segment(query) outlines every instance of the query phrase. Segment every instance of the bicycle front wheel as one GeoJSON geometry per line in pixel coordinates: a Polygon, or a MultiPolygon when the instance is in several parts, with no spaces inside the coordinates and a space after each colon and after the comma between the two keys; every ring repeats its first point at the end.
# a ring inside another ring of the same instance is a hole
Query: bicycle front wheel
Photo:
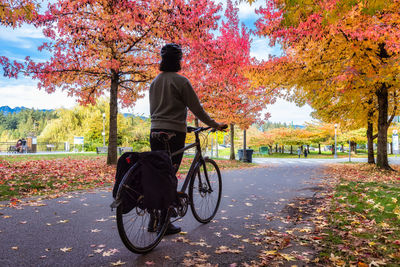
{"type": "Polygon", "coordinates": [[[215,161],[210,159],[206,158],[203,164],[200,164],[195,170],[190,181],[189,188],[189,192],[190,204],[192,212],[196,220],[202,223],[207,223],[213,219],[218,209],[220,202],[221,198],[222,186],[222,181],[220,171],[215,161]]]}
{"type": "MultiPolygon", "coordinates": [[[[149,210],[143,207],[140,203],[135,207],[128,211],[124,207],[124,203],[123,201],[116,211],[116,216],[118,231],[121,239],[126,247],[132,252],[140,254],[147,253],[156,247],[162,239],[169,223],[169,211],[149,210]]],[[[128,197],[130,188],[123,188],[125,194],[124,201],[129,201],[128,197]]]]}

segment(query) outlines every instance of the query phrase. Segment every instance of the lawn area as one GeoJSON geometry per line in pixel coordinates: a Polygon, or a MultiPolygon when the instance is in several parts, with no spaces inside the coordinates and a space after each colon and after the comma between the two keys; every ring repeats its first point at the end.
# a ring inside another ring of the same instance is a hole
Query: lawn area
{"type": "MultiPolygon", "coordinates": [[[[254,150],[253,154],[253,158],[259,157],[272,158],[298,158],[297,151],[298,150],[293,149],[293,154],[287,153],[278,153],[274,152],[271,154],[261,154],[257,151],[259,150],[254,150]]],[[[324,151],[320,154],[316,151],[310,151],[310,154],[307,155],[308,158],[332,158],[335,156],[329,151],[324,151]]],[[[367,156],[367,152],[362,150],[357,153],[357,154],[353,153],[352,152],[351,157],[358,158],[366,158],[367,156]]],[[[223,148],[225,149],[220,149],[218,153],[219,156],[225,156],[225,157],[230,155],[230,148],[223,148]]],[[[340,158],[346,158],[349,156],[348,152],[337,152],[337,156],[340,158]]],[[[237,150],[236,148],[235,156],[237,157],[237,150]]],[[[302,154],[300,158],[304,158],[304,154],[302,154]]],[[[388,155],[391,156],[395,156],[393,155],[388,155]]],[[[214,154],[215,156],[215,152],[214,150],[214,154]]]]}
{"type": "MultiPolygon", "coordinates": [[[[75,154],[28,155],[3,156],[0,159],[0,201],[10,201],[14,204],[18,203],[19,199],[34,196],[56,196],[65,192],[97,188],[114,185],[115,167],[106,165],[106,155],[98,155],[94,153],[77,153],[75,154]]],[[[218,159],[217,162],[221,169],[252,167],[256,165],[243,162],[218,159]]],[[[192,158],[184,156],[178,176],[183,176],[188,170],[190,166],[192,158]]]]}
{"type": "MultiPolygon", "coordinates": [[[[278,158],[298,158],[298,156],[294,150],[293,154],[287,153],[273,153],[269,155],[270,154],[259,154],[257,153],[253,154],[253,157],[278,158]]],[[[319,155],[317,151],[310,151],[310,154],[307,155],[308,158],[332,158],[335,156],[330,152],[321,152],[323,153],[319,155]]],[[[362,153],[360,153],[356,154],[352,153],[351,156],[353,158],[366,158],[368,154],[362,153]]],[[[345,152],[338,152],[337,155],[340,158],[348,158],[349,154],[345,152]]],[[[302,154],[300,158],[304,158],[304,154],[302,154]]]]}
{"type": "Polygon", "coordinates": [[[21,161],[43,160],[60,159],[66,158],[75,159],[86,159],[102,157],[106,158],[106,154],[97,154],[94,152],[88,152],[84,153],[65,153],[43,154],[18,154],[4,155],[0,155],[0,160],[5,160],[10,162],[21,161]]]}
{"type": "Polygon", "coordinates": [[[326,172],[334,175],[338,182],[331,199],[327,204],[325,213],[326,221],[320,225],[322,240],[318,246],[321,250],[319,256],[322,261],[337,266],[400,266],[400,167],[395,167],[397,172],[385,172],[367,164],[347,164],[332,167],[326,172]]]}

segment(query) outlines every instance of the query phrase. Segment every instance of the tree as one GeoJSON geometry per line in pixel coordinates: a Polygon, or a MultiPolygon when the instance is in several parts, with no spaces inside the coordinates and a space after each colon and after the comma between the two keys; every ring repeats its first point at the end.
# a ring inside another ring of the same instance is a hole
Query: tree
{"type": "Polygon", "coordinates": [[[268,35],[271,39],[272,44],[279,42],[282,46],[285,52],[282,57],[272,59],[265,65],[264,74],[276,71],[274,76],[266,78],[266,82],[271,86],[285,88],[292,92],[291,97],[301,105],[307,101],[324,119],[324,110],[339,111],[332,119],[339,123],[344,119],[351,123],[362,121],[370,123],[368,129],[375,123],[378,130],[378,148],[377,165],[382,168],[389,169],[387,157],[387,130],[396,111],[399,68],[395,67],[399,59],[399,32],[398,16],[396,12],[400,6],[399,1],[339,1],[329,1],[310,3],[302,1],[279,1],[269,0],[267,7],[258,11],[262,17],[257,23],[258,33],[262,35],[268,35]],[[340,109],[345,106],[349,108],[340,109]]]}
{"type": "Polygon", "coordinates": [[[225,12],[225,20],[223,20],[219,29],[220,34],[210,45],[208,50],[203,52],[209,53],[208,57],[202,56],[205,60],[203,65],[203,72],[194,72],[190,75],[197,75],[204,72],[211,74],[193,79],[201,83],[197,87],[197,93],[204,104],[204,108],[211,113],[213,117],[230,125],[231,143],[231,151],[230,158],[235,159],[234,136],[234,125],[239,125],[242,129],[246,129],[253,123],[257,121],[261,111],[268,102],[264,92],[263,87],[252,87],[249,79],[245,76],[247,67],[253,62],[250,56],[250,49],[251,41],[248,29],[243,25],[239,25],[238,8],[229,0],[225,12]]]}
{"type": "Polygon", "coordinates": [[[23,22],[28,22],[32,20],[37,15],[36,10],[38,6],[35,1],[27,0],[0,0],[0,25],[2,25],[14,27],[18,26],[23,22]]]}
{"type": "MultiPolygon", "coordinates": [[[[83,0],[59,0],[56,4],[50,5],[49,10],[43,15],[38,16],[35,24],[44,27],[44,35],[52,41],[39,46],[40,50],[47,49],[52,57],[46,62],[38,62],[28,59],[24,70],[34,78],[39,80],[38,87],[51,93],[58,89],[68,91],[70,95],[78,97],[81,104],[95,103],[96,99],[106,92],[110,92],[109,144],[107,164],[115,164],[117,159],[117,125],[118,101],[123,107],[133,105],[148,87],[148,82],[152,80],[157,73],[160,47],[167,42],[178,42],[184,46],[190,46],[192,40],[202,39],[197,37],[207,34],[210,30],[215,29],[219,6],[215,6],[211,0],[190,1],[178,0],[162,1],[154,0],[140,1],[118,0],[99,1],[83,0]]],[[[20,64],[6,64],[5,69],[9,76],[17,76],[18,72],[24,67],[20,64]]]]}

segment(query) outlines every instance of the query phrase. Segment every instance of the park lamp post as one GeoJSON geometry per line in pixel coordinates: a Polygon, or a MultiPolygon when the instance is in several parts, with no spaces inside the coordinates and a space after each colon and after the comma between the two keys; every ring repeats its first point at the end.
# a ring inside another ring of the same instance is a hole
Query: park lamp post
{"type": "Polygon", "coordinates": [[[105,120],[106,114],[104,113],[102,114],[103,118],[103,133],[102,131],[103,139],[103,147],[105,147],[105,120]]]}
{"type": "Polygon", "coordinates": [[[337,138],[336,140],[337,132],[337,126],[339,125],[335,124],[334,123],[335,131],[335,137],[334,152],[334,157],[336,160],[337,156],[337,138]]]}
{"type": "Polygon", "coordinates": [[[349,138],[349,162],[351,162],[351,142],[349,138]]]}

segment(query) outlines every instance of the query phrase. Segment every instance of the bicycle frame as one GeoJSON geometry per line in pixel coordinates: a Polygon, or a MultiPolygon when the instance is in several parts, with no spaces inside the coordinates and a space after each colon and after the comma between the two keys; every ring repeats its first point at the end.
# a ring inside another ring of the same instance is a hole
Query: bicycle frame
{"type": "MultiPolygon", "coordinates": [[[[191,178],[192,178],[194,170],[201,164],[205,164],[205,162],[201,152],[199,133],[201,131],[194,131],[195,135],[195,143],[190,144],[179,150],[171,154],[171,157],[179,154],[191,148],[196,147],[196,153],[185,179],[185,180],[181,188],[180,192],[185,192],[189,183],[191,178]]],[[[206,177],[207,185],[211,188],[206,168],[204,168],[205,176],[206,177]]]]}

